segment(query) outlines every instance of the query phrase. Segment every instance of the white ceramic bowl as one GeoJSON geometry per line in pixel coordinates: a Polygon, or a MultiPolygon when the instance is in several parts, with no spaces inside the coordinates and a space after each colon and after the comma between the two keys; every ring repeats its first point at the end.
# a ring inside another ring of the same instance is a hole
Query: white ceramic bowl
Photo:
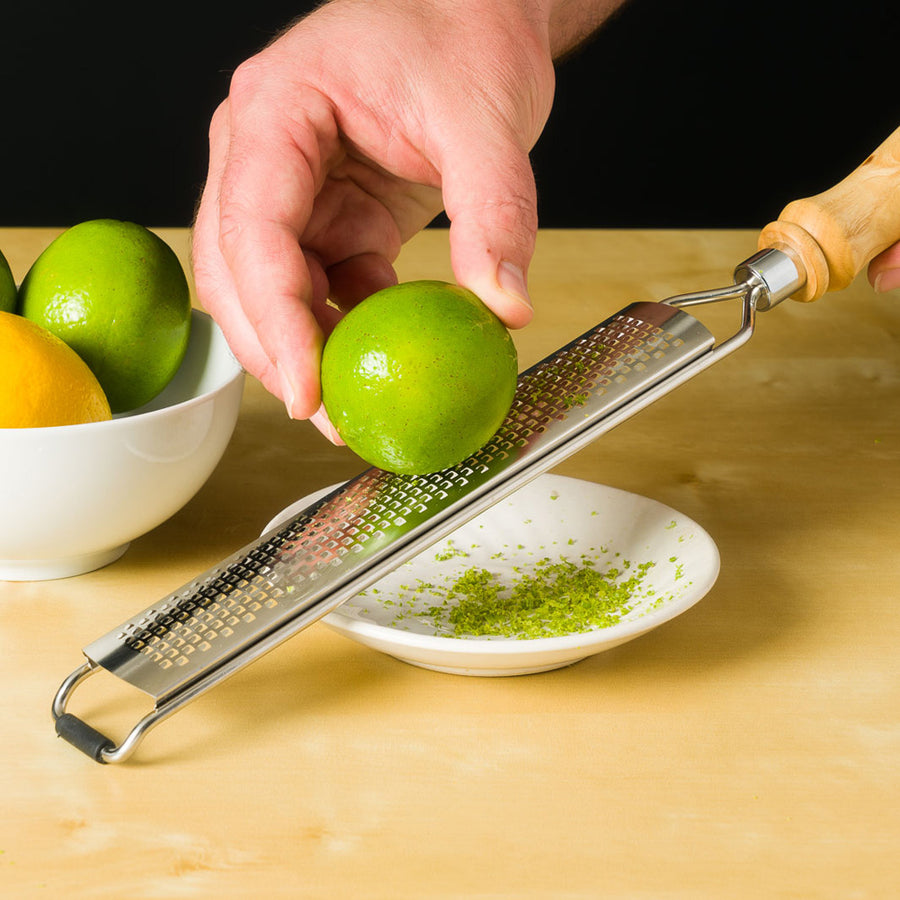
{"type": "MultiPolygon", "coordinates": [[[[652,499],[590,482],[556,475],[543,475],[453,532],[449,537],[388,574],[371,589],[351,599],[322,620],[325,624],[353,640],[417,666],[460,675],[493,676],[532,674],[565,666],[638,637],[688,610],[711,589],[719,573],[720,557],[712,537],[692,519],[652,499]],[[652,564],[632,599],[634,607],[615,624],[590,630],[577,630],[558,636],[534,638],[453,636],[426,611],[437,602],[429,589],[416,598],[410,586],[423,583],[444,592],[465,571],[474,566],[496,573],[501,583],[514,584],[517,572],[527,573],[538,559],[564,557],[577,561],[582,556],[592,557],[601,569],[610,563],[652,564]]],[[[269,523],[265,532],[284,522],[327,492],[328,488],[290,506],[269,523]]]]}
{"type": "Polygon", "coordinates": [[[206,314],[193,311],[190,343],[181,367],[163,393],[142,408],[105,422],[45,428],[0,429],[0,580],[41,580],[75,575],[104,566],[122,555],[132,540],[153,529],[185,505],[212,473],[228,444],[238,416],[244,379],[242,369],[231,353],[220,330],[206,314]]]}

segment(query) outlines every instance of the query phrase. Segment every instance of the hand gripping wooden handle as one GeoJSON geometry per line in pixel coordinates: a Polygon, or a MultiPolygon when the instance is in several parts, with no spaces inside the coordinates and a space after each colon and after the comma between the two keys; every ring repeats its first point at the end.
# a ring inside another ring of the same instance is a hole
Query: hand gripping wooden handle
{"type": "Polygon", "coordinates": [[[806,285],[791,298],[806,302],[818,299],[826,292],[845,289],[873,257],[900,239],[900,128],[897,128],[861,165],[834,187],[816,196],[791,202],[781,213],[778,220],[766,226],[760,234],[759,249],[773,248],[787,253],[806,274],[806,285]]]}

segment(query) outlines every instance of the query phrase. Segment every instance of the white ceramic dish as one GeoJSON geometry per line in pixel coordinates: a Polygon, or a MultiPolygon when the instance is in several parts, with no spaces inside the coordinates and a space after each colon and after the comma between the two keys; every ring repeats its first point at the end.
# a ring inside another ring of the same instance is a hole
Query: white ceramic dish
{"type": "Polygon", "coordinates": [[[243,373],[218,328],[206,314],[194,311],[188,351],[178,372],[163,392],[146,406],[105,422],[46,428],[0,429],[0,580],[40,580],[69,576],[96,569],[121,557],[132,540],[152,529],[183,507],[205,482],[221,458],[235,427],[242,395],[243,373]]]}
{"type": "MultiPolygon", "coordinates": [[[[609,487],[556,475],[544,475],[455,531],[450,537],[428,549],[322,619],[329,627],[358,642],[415,665],[448,673],[487,676],[531,674],[565,666],[638,637],[680,614],[700,600],[714,584],[719,570],[719,553],[710,535],[694,521],[657,501],[609,487]],[[530,638],[452,636],[447,626],[421,614],[436,601],[428,592],[414,589],[420,581],[446,587],[460,574],[474,566],[496,572],[504,583],[513,583],[516,569],[527,572],[540,558],[580,560],[583,554],[594,559],[598,568],[630,561],[632,568],[652,562],[634,596],[634,607],[615,624],[561,636],[530,638]]],[[[288,507],[267,525],[265,531],[282,523],[333,488],[327,488],[288,507]]]]}

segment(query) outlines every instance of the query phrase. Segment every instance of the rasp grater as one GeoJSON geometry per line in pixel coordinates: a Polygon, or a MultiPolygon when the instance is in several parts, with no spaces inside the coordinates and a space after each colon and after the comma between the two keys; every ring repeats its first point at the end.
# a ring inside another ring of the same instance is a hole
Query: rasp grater
{"type": "Polygon", "coordinates": [[[746,308],[741,330],[731,339],[717,346],[712,332],[672,301],[633,303],[520,375],[511,411],[492,440],[464,463],[430,475],[410,476],[369,469],[203,574],[84,648],[86,662],[68,677],[53,703],[58,733],[99,762],[116,762],[130,755],[147,730],[238,669],[329,612],[397,566],[650,403],[743,342],[751,330],[757,287],[749,285],[724,290],[714,300],[744,295],[746,308]],[[155,709],[140,721],[119,746],[65,709],[69,695],[82,679],[102,668],[154,698],[155,709]]]}
{"type": "MultiPolygon", "coordinates": [[[[314,503],[294,517],[83,649],[86,661],[63,682],[52,703],[57,733],[98,762],[119,762],[129,757],[148,730],[211,687],[329,612],[431,544],[737,348],[752,336],[757,311],[769,309],[790,295],[813,300],[826,290],[845,286],[870,258],[900,237],[900,213],[867,224],[853,206],[849,227],[820,246],[811,236],[801,215],[769,226],[760,237],[764,249],[737,267],[733,285],[720,289],[630,305],[520,375],[512,409],[492,440],[464,463],[431,475],[407,476],[370,469],[314,503]],[[118,745],[65,709],[76,686],[102,668],[154,698],[154,707],[118,745]],[[742,301],[740,329],[720,343],[685,307],[733,299],[742,301]]],[[[900,129],[860,167],[865,181],[887,169],[889,178],[866,200],[870,205],[898,182],[900,129]]],[[[840,193],[847,180],[819,198],[840,193]]],[[[851,199],[858,202],[859,187],[851,183],[851,199]]]]}

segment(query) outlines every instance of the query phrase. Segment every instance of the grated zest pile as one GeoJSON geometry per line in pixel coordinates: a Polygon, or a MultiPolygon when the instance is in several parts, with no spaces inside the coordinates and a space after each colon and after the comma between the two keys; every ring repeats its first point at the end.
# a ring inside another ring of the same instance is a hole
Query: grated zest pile
{"type": "Polygon", "coordinates": [[[528,574],[518,574],[511,585],[503,585],[496,573],[480,567],[469,568],[453,583],[447,595],[447,606],[433,606],[427,612],[436,619],[445,618],[456,635],[534,638],[557,636],[614,625],[633,609],[635,596],[652,562],[639,565],[630,577],[622,578],[623,570],[613,567],[603,571],[598,570],[593,559],[583,557],[580,564],[561,556],[557,561],[543,560],[528,574]]]}

